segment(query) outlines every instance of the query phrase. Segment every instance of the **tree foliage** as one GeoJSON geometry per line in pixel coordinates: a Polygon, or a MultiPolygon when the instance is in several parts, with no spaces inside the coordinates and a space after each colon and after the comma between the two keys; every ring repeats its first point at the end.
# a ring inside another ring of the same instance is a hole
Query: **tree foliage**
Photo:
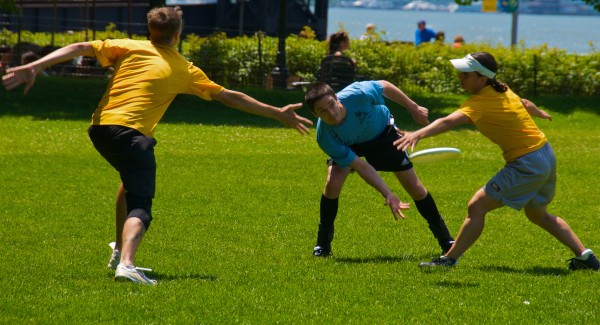
{"type": "Polygon", "coordinates": [[[14,0],[0,0],[0,10],[10,13],[14,13],[18,11],[14,0]]]}

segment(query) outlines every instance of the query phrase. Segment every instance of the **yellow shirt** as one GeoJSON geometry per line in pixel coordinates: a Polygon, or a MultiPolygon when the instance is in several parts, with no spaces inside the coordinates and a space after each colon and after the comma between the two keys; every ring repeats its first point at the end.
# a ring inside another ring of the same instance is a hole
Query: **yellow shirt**
{"type": "Polygon", "coordinates": [[[114,66],[114,75],[108,86],[106,91],[92,117],[92,125],[120,125],[135,129],[147,136],[152,136],[154,129],[177,94],[192,94],[207,100],[211,100],[211,94],[216,94],[222,91],[223,87],[212,82],[203,71],[189,62],[171,46],[154,44],[149,41],[122,39],[119,40],[92,41],[91,44],[98,60],[102,66],[114,66]]]}
{"type": "Polygon", "coordinates": [[[499,146],[503,152],[503,156],[506,161],[510,162],[523,155],[534,151],[542,147],[547,141],[546,137],[539,129],[528,112],[522,104],[519,97],[509,89],[503,93],[496,92],[491,86],[487,86],[479,92],[471,97],[464,103],[460,106],[459,111],[468,116],[482,134],[499,146]]]}

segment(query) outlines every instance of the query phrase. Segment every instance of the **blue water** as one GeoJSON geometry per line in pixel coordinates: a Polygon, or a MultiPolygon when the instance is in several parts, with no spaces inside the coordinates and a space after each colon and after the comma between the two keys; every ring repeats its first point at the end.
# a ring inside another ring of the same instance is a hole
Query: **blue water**
{"type": "MultiPolygon", "coordinates": [[[[377,25],[377,30],[386,32],[386,41],[414,41],[414,33],[417,27],[417,21],[423,19],[427,21],[427,27],[437,31],[445,31],[446,42],[450,43],[455,35],[459,34],[463,36],[466,42],[482,42],[494,45],[501,44],[507,46],[511,44],[512,15],[505,13],[486,13],[414,11],[345,8],[329,7],[328,35],[338,30],[340,22],[349,33],[351,38],[358,38],[364,32],[366,23],[373,23],[377,25]]],[[[572,53],[587,53],[591,51],[590,42],[594,45],[595,50],[600,51],[600,16],[540,15],[519,14],[517,22],[517,40],[524,42],[526,47],[537,46],[546,44],[550,47],[562,48],[572,53]]]]}

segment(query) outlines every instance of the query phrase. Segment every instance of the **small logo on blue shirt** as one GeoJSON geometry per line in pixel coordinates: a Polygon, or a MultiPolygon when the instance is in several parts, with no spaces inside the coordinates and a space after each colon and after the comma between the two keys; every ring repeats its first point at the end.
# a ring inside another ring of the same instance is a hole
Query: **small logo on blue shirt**
{"type": "Polygon", "coordinates": [[[369,114],[368,112],[363,112],[357,111],[359,112],[355,112],[355,114],[361,124],[368,118],[369,114]]]}

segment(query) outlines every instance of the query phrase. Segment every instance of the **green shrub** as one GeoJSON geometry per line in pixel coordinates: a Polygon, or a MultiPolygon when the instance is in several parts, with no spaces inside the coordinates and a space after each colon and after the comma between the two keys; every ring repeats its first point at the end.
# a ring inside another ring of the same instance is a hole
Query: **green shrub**
{"type": "MultiPolygon", "coordinates": [[[[460,84],[457,79],[457,73],[447,61],[477,51],[487,51],[495,56],[499,64],[498,78],[509,85],[516,92],[523,95],[567,95],[590,96],[600,95],[600,52],[590,45],[590,53],[584,55],[569,53],[562,49],[551,48],[546,45],[529,48],[520,43],[513,47],[480,43],[468,44],[456,50],[445,44],[427,44],[417,47],[399,42],[383,42],[376,40],[351,40],[351,47],[346,53],[356,61],[359,79],[383,79],[391,81],[405,90],[418,93],[461,93],[460,84]]],[[[180,45],[181,53],[203,69],[212,80],[225,86],[262,86],[275,66],[279,39],[259,33],[254,35],[229,38],[222,32],[206,37],[187,35],[180,45]]],[[[313,30],[307,29],[308,38],[292,35],[286,38],[286,53],[287,65],[290,75],[305,81],[313,82],[321,60],[326,54],[327,42],[315,40],[313,30]]],[[[55,33],[54,45],[61,46],[91,38],[92,32],[79,31],[68,33],[55,33]]],[[[34,33],[22,31],[21,41],[45,46],[51,44],[51,35],[47,33],[34,33]]],[[[127,35],[114,29],[109,23],[105,31],[96,31],[95,39],[123,38],[127,35]]],[[[5,29],[0,32],[0,45],[16,45],[17,35],[5,29]]],[[[132,35],[133,39],[146,39],[146,36],[132,35]]]]}
{"type": "MultiPolygon", "coordinates": [[[[495,56],[499,64],[499,79],[507,84],[517,93],[525,95],[575,95],[592,96],[600,94],[600,53],[595,51],[585,55],[567,53],[565,50],[543,46],[527,48],[521,43],[514,47],[507,47],[482,43],[466,45],[456,50],[444,44],[431,44],[415,47],[411,44],[381,42],[370,40],[352,40],[350,49],[345,53],[356,61],[358,77],[362,79],[385,79],[397,84],[403,89],[417,93],[462,93],[457,77],[457,73],[447,61],[477,51],[487,51],[495,56]]],[[[262,38],[262,62],[257,61],[258,52],[257,37],[245,37],[227,38],[222,34],[205,38],[200,48],[191,52],[190,56],[200,58],[214,58],[200,65],[211,78],[226,85],[262,85],[262,78],[268,75],[275,65],[277,49],[277,39],[268,37],[262,38]],[[260,73],[251,71],[258,68],[262,69],[260,73]],[[256,79],[248,78],[249,75],[257,75],[256,79]]],[[[327,42],[293,35],[286,39],[286,55],[289,73],[309,82],[315,81],[320,61],[326,54],[327,42]]]]}
{"type": "Polygon", "coordinates": [[[274,67],[277,45],[276,40],[259,34],[251,36],[245,36],[233,38],[228,38],[225,33],[215,33],[208,37],[204,38],[199,38],[194,35],[187,36],[186,41],[194,42],[187,54],[188,58],[203,70],[212,80],[225,86],[236,85],[252,85],[261,84],[265,74],[274,67]]]}

